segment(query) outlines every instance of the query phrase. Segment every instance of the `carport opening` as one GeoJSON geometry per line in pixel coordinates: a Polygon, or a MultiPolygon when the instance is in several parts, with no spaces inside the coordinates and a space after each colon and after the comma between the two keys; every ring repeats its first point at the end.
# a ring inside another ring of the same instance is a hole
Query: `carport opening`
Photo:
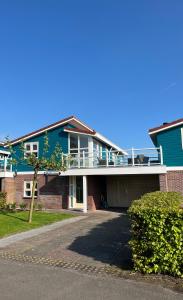
{"type": "Polygon", "coordinates": [[[159,182],[159,176],[157,175],[109,175],[107,176],[88,176],[88,205],[89,209],[104,209],[119,210],[122,208],[127,209],[131,205],[132,201],[138,199],[146,193],[156,191],[160,189],[159,182]]]}

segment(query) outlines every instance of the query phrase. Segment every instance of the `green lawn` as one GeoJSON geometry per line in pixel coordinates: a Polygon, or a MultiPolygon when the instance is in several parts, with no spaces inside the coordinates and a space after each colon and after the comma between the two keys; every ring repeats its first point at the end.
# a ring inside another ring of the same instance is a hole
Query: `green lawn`
{"type": "Polygon", "coordinates": [[[39,227],[59,221],[70,218],[75,216],[73,214],[65,213],[58,213],[38,212],[34,212],[33,215],[33,219],[31,224],[30,225],[27,221],[28,217],[28,212],[2,212],[1,210],[0,215],[0,238],[16,233],[29,230],[35,228],[39,227]]]}

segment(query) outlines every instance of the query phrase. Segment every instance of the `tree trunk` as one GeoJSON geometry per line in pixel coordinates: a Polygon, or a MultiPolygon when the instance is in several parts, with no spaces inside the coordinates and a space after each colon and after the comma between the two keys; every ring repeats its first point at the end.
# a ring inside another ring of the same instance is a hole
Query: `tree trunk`
{"type": "Polygon", "coordinates": [[[30,206],[30,208],[28,222],[31,223],[32,221],[32,217],[34,205],[35,193],[35,189],[37,181],[37,176],[38,172],[35,168],[34,173],[33,181],[32,190],[32,196],[30,206]]]}

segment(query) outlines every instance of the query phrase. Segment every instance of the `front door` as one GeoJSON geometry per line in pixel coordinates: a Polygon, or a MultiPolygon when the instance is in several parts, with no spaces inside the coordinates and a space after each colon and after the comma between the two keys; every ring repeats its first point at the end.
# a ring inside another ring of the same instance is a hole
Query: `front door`
{"type": "Polygon", "coordinates": [[[69,179],[69,194],[70,204],[70,208],[77,209],[82,209],[83,207],[83,180],[82,176],[70,176],[69,179]]]}

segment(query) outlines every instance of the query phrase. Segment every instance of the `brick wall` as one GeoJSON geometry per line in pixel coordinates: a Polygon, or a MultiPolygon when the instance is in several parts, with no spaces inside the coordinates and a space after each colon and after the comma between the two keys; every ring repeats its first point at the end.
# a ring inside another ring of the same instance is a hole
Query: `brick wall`
{"type": "MultiPolygon", "coordinates": [[[[38,175],[38,196],[36,200],[37,202],[42,203],[45,208],[59,209],[64,208],[68,208],[69,183],[68,178],[69,177],[64,177],[52,175],[38,175]]],[[[24,198],[23,192],[24,188],[24,181],[28,181],[33,179],[33,175],[32,174],[28,174],[26,175],[17,175],[15,178],[15,184],[16,188],[15,195],[15,201],[18,203],[24,202],[28,204],[30,203],[30,199],[28,198],[24,198]]]]}
{"type": "Polygon", "coordinates": [[[102,194],[105,198],[106,196],[106,177],[104,176],[88,176],[88,210],[95,210],[100,208],[101,202],[101,196],[102,194]]]}
{"type": "Polygon", "coordinates": [[[168,174],[161,174],[159,175],[160,189],[162,191],[170,191],[181,192],[183,195],[183,171],[170,171],[166,173],[168,174]]]}
{"type": "Polygon", "coordinates": [[[7,178],[2,178],[1,183],[1,189],[2,191],[7,193],[7,203],[11,203],[15,202],[15,179],[13,178],[9,178],[5,177],[7,178]]]}

